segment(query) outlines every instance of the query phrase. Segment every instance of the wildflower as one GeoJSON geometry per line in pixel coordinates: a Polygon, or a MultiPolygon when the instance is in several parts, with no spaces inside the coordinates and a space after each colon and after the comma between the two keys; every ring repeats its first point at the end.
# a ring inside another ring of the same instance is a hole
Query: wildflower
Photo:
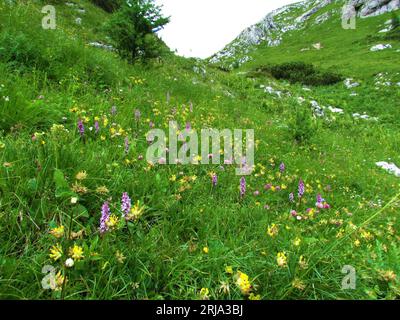
{"type": "Polygon", "coordinates": [[[303,255],[301,255],[299,259],[299,265],[301,269],[307,269],[308,265],[308,263],[303,255]]]}
{"type": "Polygon", "coordinates": [[[56,238],[61,238],[64,234],[64,226],[61,225],[60,227],[56,227],[51,230],[50,233],[51,234],[56,238]]]}
{"type": "Polygon", "coordinates": [[[293,192],[289,194],[289,200],[290,202],[294,202],[294,196],[293,192]]]}
{"type": "Polygon", "coordinates": [[[301,242],[301,239],[299,238],[297,238],[293,240],[294,247],[295,246],[300,246],[301,242]]]}
{"type": "Polygon", "coordinates": [[[268,235],[273,238],[274,237],[278,234],[279,230],[278,226],[274,223],[272,225],[268,227],[267,232],[268,235]]]}
{"type": "Polygon", "coordinates": [[[143,214],[145,207],[140,205],[140,203],[138,200],[135,205],[131,208],[130,212],[125,218],[125,219],[130,220],[135,220],[139,219],[142,214],[143,214]]]}
{"type": "Polygon", "coordinates": [[[108,220],[110,216],[110,210],[108,202],[105,202],[102,207],[102,215],[100,221],[100,233],[104,234],[107,230],[108,232],[108,227],[106,223],[108,220]]]}
{"type": "Polygon", "coordinates": [[[80,184],[77,182],[75,183],[74,183],[71,189],[76,193],[82,194],[86,194],[88,191],[88,189],[84,186],[80,184]]]}
{"type": "Polygon", "coordinates": [[[130,146],[128,137],[125,137],[124,143],[125,151],[126,156],[129,152],[129,150],[130,146]]]}
{"type": "Polygon", "coordinates": [[[255,195],[253,196],[259,196],[260,192],[257,190],[256,191],[255,190],[253,194],[255,195]]]}
{"type": "Polygon", "coordinates": [[[106,224],[109,230],[110,229],[114,229],[118,224],[119,220],[117,216],[113,214],[112,214],[106,222],[106,224]]]}
{"type": "Polygon", "coordinates": [[[97,121],[96,120],[94,125],[95,129],[95,133],[98,134],[100,130],[99,122],[97,121]]]}
{"type": "Polygon", "coordinates": [[[229,274],[233,274],[233,270],[232,266],[226,266],[225,268],[225,272],[229,274]]]}
{"type": "Polygon", "coordinates": [[[63,253],[63,251],[60,245],[61,244],[57,244],[57,245],[51,247],[49,257],[55,261],[56,261],[62,257],[63,253]]]}
{"type": "Polygon", "coordinates": [[[55,279],[55,281],[54,286],[50,287],[55,291],[59,291],[61,290],[64,283],[65,282],[67,282],[67,280],[61,273],[61,271],[60,271],[56,274],[55,279]]]}
{"type": "Polygon", "coordinates": [[[298,186],[298,197],[301,198],[302,198],[303,194],[304,196],[305,188],[304,183],[302,179],[300,179],[298,186]]]}
{"type": "Polygon", "coordinates": [[[84,258],[83,252],[83,248],[75,244],[74,245],[74,246],[70,248],[69,249],[69,253],[70,257],[74,259],[74,260],[78,260],[78,261],[84,258]]]}
{"type": "Polygon", "coordinates": [[[128,215],[131,209],[131,200],[127,192],[124,192],[122,196],[121,205],[122,216],[123,218],[127,216],[125,215],[128,215]]]}
{"type": "Polygon", "coordinates": [[[265,190],[270,190],[272,188],[272,184],[266,184],[264,187],[265,190]]]}
{"type": "Polygon", "coordinates": [[[115,255],[118,262],[118,263],[122,264],[126,258],[122,253],[118,250],[115,255]]]}
{"type": "Polygon", "coordinates": [[[216,187],[218,180],[217,174],[216,173],[212,173],[212,183],[213,187],[216,187]]]}
{"type": "Polygon", "coordinates": [[[396,280],[397,276],[392,270],[379,270],[378,272],[381,278],[386,281],[389,282],[396,280]]]}
{"type": "Polygon", "coordinates": [[[244,295],[248,295],[250,292],[252,288],[248,275],[240,271],[239,270],[236,276],[236,284],[244,295]]]}
{"type": "Polygon", "coordinates": [[[78,198],[76,197],[72,197],[70,201],[72,205],[73,204],[76,204],[78,202],[78,198]]]}
{"type": "Polygon", "coordinates": [[[141,116],[141,113],[139,109],[136,109],[134,113],[136,121],[139,121],[141,116]]]}
{"type": "Polygon", "coordinates": [[[115,116],[117,112],[117,108],[114,104],[114,106],[112,106],[111,111],[112,116],[115,116]]]}
{"type": "Polygon", "coordinates": [[[72,258],[68,258],[65,262],[65,266],[68,268],[70,268],[74,266],[74,260],[72,258]]]}
{"type": "Polygon", "coordinates": [[[101,186],[96,188],[96,193],[103,194],[108,194],[109,192],[108,188],[105,186],[101,186]]]}
{"type": "Polygon", "coordinates": [[[316,207],[320,209],[328,209],[330,208],[329,204],[326,203],[325,198],[324,200],[320,194],[317,195],[316,203],[316,207]]]}
{"type": "Polygon", "coordinates": [[[222,281],[221,282],[221,286],[219,287],[219,291],[224,293],[225,294],[229,294],[230,292],[230,287],[228,282],[222,281]]]}
{"type": "Polygon", "coordinates": [[[259,295],[254,295],[254,293],[251,293],[249,296],[249,300],[261,300],[261,296],[259,295]]]}
{"type": "Polygon", "coordinates": [[[279,267],[283,267],[287,266],[287,258],[284,252],[279,252],[277,255],[277,263],[279,267]]]}
{"type": "Polygon", "coordinates": [[[201,296],[203,300],[208,300],[209,298],[209,289],[207,288],[202,288],[200,291],[200,296],[201,296]]]}
{"type": "Polygon", "coordinates": [[[203,252],[206,254],[210,253],[209,252],[209,248],[206,246],[204,247],[203,248],[203,252]]]}
{"type": "Polygon", "coordinates": [[[246,182],[245,177],[242,177],[240,181],[240,196],[243,198],[245,194],[246,190],[246,182]]]}
{"type": "Polygon", "coordinates": [[[77,179],[75,180],[85,180],[87,178],[87,174],[86,171],[81,171],[79,172],[78,172],[75,178],[77,179]]]}
{"type": "Polygon", "coordinates": [[[303,281],[298,278],[295,278],[292,282],[292,287],[297,288],[295,289],[301,290],[301,291],[305,289],[305,285],[303,281]]]}
{"type": "Polygon", "coordinates": [[[78,131],[81,136],[82,137],[83,137],[85,132],[85,128],[83,123],[82,120],[79,120],[78,123],[78,131]]]}
{"type": "Polygon", "coordinates": [[[283,173],[285,170],[285,164],[282,162],[279,167],[280,172],[283,173]]]}

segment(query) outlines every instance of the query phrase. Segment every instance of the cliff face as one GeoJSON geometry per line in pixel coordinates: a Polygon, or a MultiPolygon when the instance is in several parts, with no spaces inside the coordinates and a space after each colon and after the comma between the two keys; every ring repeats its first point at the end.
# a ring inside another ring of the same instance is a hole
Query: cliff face
{"type": "Polygon", "coordinates": [[[262,20],[256,24],[246,29],[234,40],[221,51],[212,56],[209,60],[210,63],[220,64],[228,69],[232,69],[250,60],[249,53],[262,43],[271,46],[279,46],[282,41],[282,37],[285,33],[304,28],[312,19],[312,23],[321,24],[331,18],[334,12],[341,11],[341,14],[349,16],[355,13],[360,17],[364,18],[379,15],[391,11],[396,10],[400,8],[400,0],[351,0],[348,2],[341,0],[307,0],[285,6],[270,13],[262,20]],[[334,3],[336,6],[329,6],[334,3]]]}

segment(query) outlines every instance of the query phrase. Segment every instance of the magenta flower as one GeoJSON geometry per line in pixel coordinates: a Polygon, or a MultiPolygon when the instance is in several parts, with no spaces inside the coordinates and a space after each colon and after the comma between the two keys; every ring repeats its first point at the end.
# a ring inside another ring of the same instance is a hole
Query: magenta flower
{"type": "Polygon", "coordinates": [[[104,202],[103,206],[102,207],[102,213],[100,221],[100,233],[102,234],[108,231],[107,221],[109,220],[110,214],[110,210],[108,202],[104,202]]]}
{"type": "Polygon", "coordinates": [[[121,206],[122,216],[123,218],[130,213],[131,207],[131,200],[127,192],[124,192],[122,196],[121,202],[121,206]]]}
{"type": "Polygon", "coordinates": [[[128,137],[125,137],[124,143],[125,151],[126,156],[129,152],[129,150],[130,146],[128,137]]]}
{"type": "Polygon", "coordinates": [[[97,121],[96,120],[94,125],[95,129],[95,133],[98,134],[100,130],[99,122],[97,121]]]}
{"type": "Polygon", "coordinates": [[[138,109],[136,109],[134,113],[135,116],[135,120],[138,121],[140,120],[141,114],[140,110],[138,109]]]}
{"type": "Polygon", "coordinates": [[[245,194],[246,190],[246,182],[245,177],[242,177],[240,181],[240,196],[243,198],[245,194]]]}
{"type": "Polygon", "coordinates": [[[217,185],[218,179],[217,174],[214,173],[212,176],[212,183],[213,187],[216,187],[217,185]]]}
{"type": "Polygon", "coordinates": [[[283,173],[285,170],[285,164],[282,162],[279,167],[280,172],[283,173]]]}
{"type": "Polygon", "coordinates": [[[299,180],[298,189],[298,197],[301,198],[302,198],[303,194],[304,196],[305,188],[304,183],[302,179],[299,180]]]}
{"type": "Polygon", "coordinates": [[[79,133],[81,136],[82,137],[83,137],[85,132],[85,128],[83,123],[82,120],[79,120],[78,123],[78,129],[79,133]]]}

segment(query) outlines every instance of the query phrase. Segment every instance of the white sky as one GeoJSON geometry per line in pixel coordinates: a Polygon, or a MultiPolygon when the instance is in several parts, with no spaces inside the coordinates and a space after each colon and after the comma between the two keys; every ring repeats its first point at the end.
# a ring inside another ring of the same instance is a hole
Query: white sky
{"type": "Polygon", "coordinates": [[[299,2],[299,0],[156,0],[157,5],[163,5],[163,14],[171,17],[171,22],[162,29],[158,34],[172,50],[178,49],[178,54],[188,57],[193,57],[206,58],[222,49],[237,36],[243,30],[247,27],[257,23],[271,11],[290,3],[299,2]]]}

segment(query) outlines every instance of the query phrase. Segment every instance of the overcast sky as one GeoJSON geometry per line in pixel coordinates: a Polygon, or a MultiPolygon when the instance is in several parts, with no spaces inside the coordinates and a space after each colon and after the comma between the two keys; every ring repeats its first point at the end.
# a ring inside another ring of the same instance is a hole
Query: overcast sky
{"type": "Polygon", "coordinates": [[[290,3],[299,2],[299,0],[156,0],[156,4],[163,5],[163,13],[167,16],[171,16],[171,21],[165,28],[158,33],[171,49],[177,49],[179,54],[188,57],[195,57],[206,58],[217,52],[230,42],[245,28],[256,23],[266,16],[269,12],[290,3]]]}

